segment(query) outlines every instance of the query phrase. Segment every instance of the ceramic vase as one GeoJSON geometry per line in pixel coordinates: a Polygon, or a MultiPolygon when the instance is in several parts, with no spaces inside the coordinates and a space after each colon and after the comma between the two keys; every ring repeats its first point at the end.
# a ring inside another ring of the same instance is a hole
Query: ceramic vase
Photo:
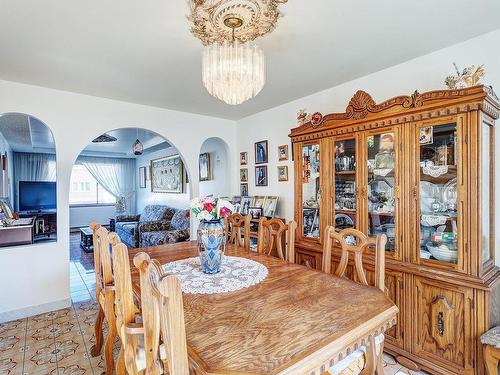
{"type": "Polygon", "coordinates": [[[201,266],[204,273],[212,274],[220,272],[226,243],[225,229],[221,218],[217,220],[201,221],[197,233],[197,238],[198,250],[201,266]]]}

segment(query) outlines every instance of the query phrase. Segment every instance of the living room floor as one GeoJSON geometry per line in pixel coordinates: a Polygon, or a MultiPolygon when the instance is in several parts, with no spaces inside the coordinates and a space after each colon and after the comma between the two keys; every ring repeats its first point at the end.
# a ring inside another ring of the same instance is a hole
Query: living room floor
{"type": "MultiPolygon", "coordinates": [[[[34,374],[39,375],[101,375],[104,371],[104,361],[101,355],[92,359],[90,355],[90,350],[95,341],[93,333],[94,322],[98,310],[95,298],[95,273],[92,253],[85,253],[80,247],[80,237],[78,233],[71,233],[70,238],[70,280],[72,307],[6,323],[0,324],[0,375],[34,374]]],[[[390,355],[384,355],[384,375],[405,374],[419,375],[425,373],[411,371],[400,365],[390,355]]],[[[115,352],[118,353],[119,343],[115,342],[115,352]]]]}

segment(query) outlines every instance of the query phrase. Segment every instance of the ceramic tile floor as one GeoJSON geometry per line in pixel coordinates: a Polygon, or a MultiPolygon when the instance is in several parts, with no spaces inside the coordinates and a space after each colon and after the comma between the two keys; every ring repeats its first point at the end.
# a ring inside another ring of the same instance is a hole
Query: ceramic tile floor
{"type": "MultiPolygon", "coordinates": [[[[0,324],[0,375],[19,375],[23,374],[46,375],[101,375],[104,370],[104,362],[101,356],[94,358],[90,357],[90,350],[95,341],[93,334],[93,326],[97,312],[97,304],[95,300],[95,278],[92,254],[86,254],[79,248],[79,234],[71,234],[70,272],[72,307],[23,319],[0,324]]],[[[385,375],[407,374],[418,375],[425,373],[411,371],[401,366],[390,355],[384,355],[385,365],[385,375]]],[[[115,351],[120,343],[116,342],[115,351]]]]}

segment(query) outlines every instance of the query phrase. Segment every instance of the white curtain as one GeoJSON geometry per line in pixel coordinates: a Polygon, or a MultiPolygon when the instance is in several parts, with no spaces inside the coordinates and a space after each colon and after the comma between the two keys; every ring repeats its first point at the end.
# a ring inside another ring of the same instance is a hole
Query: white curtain
{"type": "Polygon", "coordinates": [[[135,163],[135,159],[123,158],[109,158],[85,156],[81,156],[77,159],[77,163],[83,165],[98,182],[101,186],[111,194],[118,200],[123,197],[125,200],[126,210],[130,213],[135,211],[135,188],[136,182],[135,163]]]}
{"type": "Polygon", "coordinates": [[[14,181],[15,197],[14,201],[17,209],[18,209],[18,195],[19,181],[56,181],[56,154],[34,153],[23,153],[15,152],[13,155],[13,161],[14,181]]]}

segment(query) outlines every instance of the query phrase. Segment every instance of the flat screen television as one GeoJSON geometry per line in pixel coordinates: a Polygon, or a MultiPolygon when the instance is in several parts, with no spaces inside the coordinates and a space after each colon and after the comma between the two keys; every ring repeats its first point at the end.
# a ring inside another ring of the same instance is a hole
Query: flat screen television
{"type": "Polygon", "coordinates": [[[55,210],[57,205],[56,186],[56,182],[19,181],[19,211],[34,211],[55,210]]]}

